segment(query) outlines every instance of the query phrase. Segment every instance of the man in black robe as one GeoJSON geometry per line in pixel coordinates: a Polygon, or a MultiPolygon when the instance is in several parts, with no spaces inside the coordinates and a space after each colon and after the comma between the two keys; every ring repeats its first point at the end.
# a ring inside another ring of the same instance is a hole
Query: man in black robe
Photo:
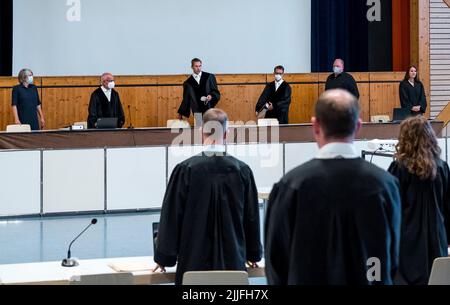
{"type": "Polygon", "coordinates": [[[344,90],[329,90],[322,95],[316,105],[316,117],[312,119],[314,134],[320,148],[318,157],[290,172],[275,185],[270,195],[265,230],[266,243],[265,247],[266,273],[269,283],[278,285],[321,284],[344,285],[392,284],[398,263],[401,211],[398,180],[383,170],[365,161],[358,156],[353,145],[353,140],[362,123],[359,117],[359,107],[356,98],[344,90]]]}
{"type": "Polygon", "coordinates": [[[92,93],[89,106],[89,112],[87,121],[89,130],[97,127],[97,120],[100,118],[118,118],[118,128],[122,128],[125,122],[125,117],[123,109],[120,98],[118,92],[114,90],[115,84],[114,80],[114,76],[110,73],[104,73],[101,77],[101,86],[92,93]]]}
{"type": "Polygon", "coordinates": [[[359,92],[358,87],[354,78],[349,74],[344,71],[345,67],[343,59],[336,59],[333,64],[333,72],[327,79],[326,83],[325,90],[338,89],[342,89],[346,90],[352,94],[353,94],[358,100],[360,96],[359,92]]]}
{"type": "Polygon", "coordinates": [[[260,240],[260,226],[257,190],[252,172],[249,166],[233,157],[226,154],[224,143],[227,131],[227,116],[224,111],[217,109],[211,109],[204,114],[202,126],[203,140],[206,150],[200,155],[191,158],[177,165],[172,174],[164,197],[154,259],[158,265],[154,271],[160,269],[164,272],[167,266],[174,266],[177,262],[176,283],[181,285],[183,274],[188,271],[229,270],[246,270],[246,260],[254,267],[261,258],[262,248],[260,240]]]}
{"type": "Polygon", "coordinates": [[[190,117],[191,110],[194,115],[198,113],[202,115],[208,110],[214,108],[220,100],[221,95],[218,88],[216,79],[214,75],[206,72],[202,72],[202,61],[195,57],[191,62],[193,73],[183,84],[183,99],[178,111],[179,119],[190,117]]]}
{"type": "Polygon", "coordinates": [[[277,66],[274,70],[274,74],[275,80],[267,85],[261,95],[256,106],[256,115],[258,116],[262,111],[266,111],[265,118],[273,118],[278,120],[280,124],[289,124],[289,109],[291,102],[291,97],[292,91],[290,86],[283,78],[285,70],[283,66],[277,66]]]}

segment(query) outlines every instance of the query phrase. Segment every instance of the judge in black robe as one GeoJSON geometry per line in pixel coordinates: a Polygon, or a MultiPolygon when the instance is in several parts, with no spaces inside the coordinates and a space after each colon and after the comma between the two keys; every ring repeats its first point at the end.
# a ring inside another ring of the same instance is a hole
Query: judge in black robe
{"type": "Polygon", "coordinates": [[[201,60],[197,59],[192,59],[192,68],[194,73],[183,83],[183,99],[178,111],[179,117],[190,117],[191,110],[193,114],[199,113],[203,115],[206,111],[215,107],[220,100],[221,95],[217,85],[216,79],[214,75],[201,70],[202,66],[201,60]],[[200,81],[195,79],[199,76],[200,81]],[[207,97],[207,100],[203,99],[207,97]]]}
{"type": "Polygon", "coordinates": [[[181,285],[183,274],[188,271],[229,270],[246,270],[246,260],[255,263],[261,259],[262,249],[260,239],[260,227],[257,191],[252,171],[246,164],[227,154],[223,145],[220,150],[211,150],[191,158],[176,166],[172,174],[164,197],[154,259],[160,267],[174,266],[177,262],[176,283],[181,285]]]}
{"type": "Polygon", "coordinates": [[[381,169],[361,159],[350,142],[357,128],[353,127],[359,116],[359,111],[349,110],[345,103],[350,99],[355,109],[359,106],[357,100],[348,93],[341,90],[333,90],[324,93],[318,103],[314,125],[314,131],[321,149],[317,158],[291,171],[275,185],[270,195],[265,230],[265,244],[266,274],[269,284],[282,285],[313,285],[317,284],[350,285],[392,284],[397,269],[400,228],[400,198],[397,179],[381,169]],[[374,265],[372,258],[377,258],[378,263],[379,278],[370,270],[374,265]],[[335,122],[334,116],[339,117],[341,122],[335,122]],[[351,122],[346,118],[353,112],[351,122]],[[332,127],[333,122],[340,123],[332,127]],[[368,277],[368,272],[374,279],[368,277]]]}
{"type": "Polygon", "coordinates": [[[289,124],[289,109],[291,102],[291,97],[292,91],[290,85],[285,81],[281,78],[284,74],[284,69],[281,65],[275,68],[275,75],[279,79],[267,84],[258,101],[256,107],[256,112],[259,113],[265,109],[269,110],[266,113],[265,118],[273,118],[278,120],[280,124],[289,124]]]}
{"type": "Polygon", "coordinates": [[[412,115],[417,115],[424,114],[427,109],[427,103],[425,91],[424,87],[422,82],[420,82],[417,76],[417,71],[415,67],[410,67],[408,71],[406,72],[405,79],[400,83],[399,90],[401,105],[401,107],[410,111],[412,115]]]}
{"type": "Polygon", "coordinates": [[[109,85],[110,83],[114,83],[114,79],[112,75],[106,72],[102,77],[102,86],[94,91],[91,95],[89,106],[89,112],[87,120],[89,130],[96,128],[97,120],[100,118],[118,118],[118,128],[122,128],[125,122],[125,117],[119,94],[113,89],[114,85],[109,85]],[[106,94],[110,94],[110,99],[109,101],[106,94]]]}
{"type": "Polygon", "coordinates": [[[447,164],[441,160],[437,160],[438,169],[437,176],[434,180],[421,180],[419,177],[408,172],[407,168],[397,162],[393,162],[389,169],[390,173],[399,179],[402,202],[402,222],[400,250],[399,284],[422,285],[427,285],[434,260],[439,257],[448,257],[448,237],[450,233],[450,172],[447,164]]]}

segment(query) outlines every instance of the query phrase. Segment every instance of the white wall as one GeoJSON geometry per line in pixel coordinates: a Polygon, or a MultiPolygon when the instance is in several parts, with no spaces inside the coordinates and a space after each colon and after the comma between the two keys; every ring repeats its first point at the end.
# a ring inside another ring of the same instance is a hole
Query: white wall
{"type": "Polygon", "coordinates": [[[288,72],[310,72],[311,0],[164,0],[69,0],[14,0],[14,60],[13,67],[15,75],[22,67],[30,67],[37,75],[97,75],[105,71],[123,75],[146,74],[181,74],[190,72],[190,58],[197,57],[204,59],[204,69],[216,73],[269,73],[277,63],[285,65],[288,72]],[[68,2],[81,4],[80,21],[68,22],[67,17],[68,2]]]}

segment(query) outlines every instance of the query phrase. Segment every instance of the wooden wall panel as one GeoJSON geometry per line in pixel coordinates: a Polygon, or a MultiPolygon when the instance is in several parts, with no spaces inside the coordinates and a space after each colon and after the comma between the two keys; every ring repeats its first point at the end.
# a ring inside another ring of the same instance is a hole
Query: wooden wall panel
{"type": "MultiPolygon", "coordinates": [[[[117,89],[120,94],[126,117],[125,127],[129,127],[129,108],[131,114],[134,127],[165,127],[167,120],[176,118],[178,108],[182,99],[182,84],[189,75],[177,75],[175,76],[116,76],[117,89]]],[[[47,129],[56,129],[71,125],[77,121],[86,121],[90,96],[99,84],[99,77],[46,77],[37,79],[45,113],[47,129]]],[[[266,83],[273,80],[273,75],[257,74],[247,75],[218,75],[217,79],[223,96],[218,106],[228,112],[231,121],[255,121],[255,105],[266,83]]],[[[370,121],[370,116],[378,114],[390,114],[393,107],[398,104],[398,84],[404,73],[386,72],[388,73],[351,73],[357,81],[361,96],[362,117],[364,121],[370,121]]],[[[286,80],[291,84],[293,91],[290,119],[290,123],[309,123],[314,111],[314,105],[319,95],[324,91],[326,79],[330,73],[294,74],[286,75],[286,80]]],[[[0,78],[0,128],[4,130],[7,124],[11,124],[13,120],[11,109],[11,87],[17,84],[16,78],[0,78]]],[[[190,121],[194,122],[192,115],[190,121]]]]}
{"type": "Polygon", "coordinates": [[[390,73],[371,73],[370,78],[370,112],[371,116],[378,115],[388,115],[392,120],[393,108],[400,108],[399,91],[399,85],[400,81],[404,78],[404,72],[390,73]]]}

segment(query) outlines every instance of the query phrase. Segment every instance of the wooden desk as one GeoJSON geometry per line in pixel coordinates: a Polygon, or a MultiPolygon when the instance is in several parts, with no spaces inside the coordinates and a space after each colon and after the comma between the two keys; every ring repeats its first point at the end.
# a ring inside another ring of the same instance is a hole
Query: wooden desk
{"type": "MultiPolygon", "coordinates": [[[[149,146],[171,146],[174,139],[180,135],[182,131],[187,132],[192,144],[200,144],[201,139],[198,129],[173,130],[165,128],[149,128],[147,129],[94,130],[74,131],[48,131],[25,133],[0,133],[0,149],[75,149],[149,146]],[[194,140],[197,133],[197,141],[194,140]]],[[[315,142],[310,123],[301,125],[284,125],[277,127],[260,128],[256,126],[237,126],[230,128],[230,135],[227,142],[232,144],[255,143],[292,143],[315,142]],[[275,137],[271,137],[272,133],[280,133],[275,137]]],[[[378,124],[366,123],[357,136],[357,140],[390,139],[398,138],[400,125],[396,123],[378,124]]],[[[443,122],[431,122],[435,132],[440,135],[443,128],[443,122]]]]}

